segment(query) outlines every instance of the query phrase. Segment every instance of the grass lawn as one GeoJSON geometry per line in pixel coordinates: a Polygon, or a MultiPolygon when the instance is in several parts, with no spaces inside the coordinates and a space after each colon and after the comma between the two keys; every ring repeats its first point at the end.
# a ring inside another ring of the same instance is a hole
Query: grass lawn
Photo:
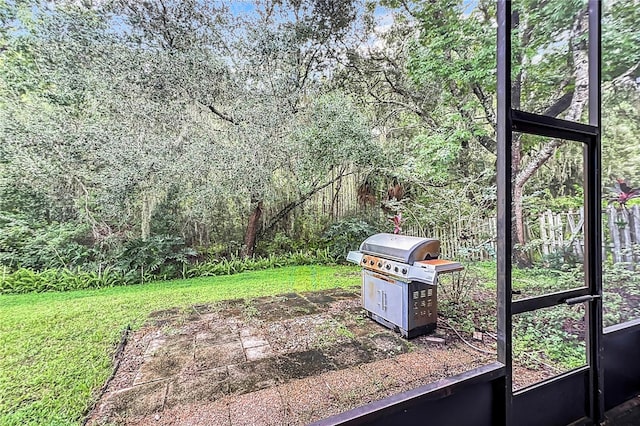
{"type": "Polygon", "coordinates": [[[0,425],[60,425],[79,424],[86,409],[91,405],[95,390],[99,390],[112,371],[111,357],[123,329],[128,325],[135,329],[139,328],[151,312],[172,307],[181,307],[227,299],[258,297],[293,291],[307,291],[356,285],[360,283],[359,268],[350,266],[302,266],[243,273],[238,275],[158,282],[142,285],[73,292],[0,296],[0,425]]]}

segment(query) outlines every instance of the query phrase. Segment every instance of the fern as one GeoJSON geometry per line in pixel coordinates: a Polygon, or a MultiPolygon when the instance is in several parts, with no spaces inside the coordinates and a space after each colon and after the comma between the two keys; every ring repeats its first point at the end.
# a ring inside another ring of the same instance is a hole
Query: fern
{"type": "MultiPolygon", "coordinates": [[[[247,271],[270,269],[295,265],[324,264],[332,264],[334,261],[328,249],[318,249],[314,251],[298,251],[283,255],[270,255],[266,257],[254,257],[244,259],[234,255],[229,259],[214,259],[189,265],[185,261],[178,270],[173,264],[164,264],[156,262],[134,265],[138,261],[131,261],[127,264],[133,267],[127,270],[123,270],[124,264],[104,267],[100,272],[92,271],[83,271],[82,269],[52,268],[38,272],[25,268],[21,268],[11,272],[8,267],[3,266],[0,276],[0,294],[16,294],[33,292],[64,291],[87,289],[95,289],[118,286],[139,284],[151,281],[209,276],[231,275],[247,271]]],[[[135,250],[140,253],[139,247],[135,250]]]]}

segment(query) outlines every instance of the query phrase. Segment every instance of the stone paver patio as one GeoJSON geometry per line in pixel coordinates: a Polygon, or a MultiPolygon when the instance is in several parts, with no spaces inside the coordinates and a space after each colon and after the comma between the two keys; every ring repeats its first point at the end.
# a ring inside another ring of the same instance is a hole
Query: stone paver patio
{"type": "Polygon", "coordinates": [[[88,424],[171,425],[296,425],[306,424],[363,404],[491,362],[496,358],[473,351],[439,328],[435,334],[441,341],[426,335],[408,342],[362,315],[358,289],[336,290],[222,302],[217,304],[196,306],[183,310],[175,309],[154,313],[145,327],[130,336],[115,375],[89,416],[88,424]]]}

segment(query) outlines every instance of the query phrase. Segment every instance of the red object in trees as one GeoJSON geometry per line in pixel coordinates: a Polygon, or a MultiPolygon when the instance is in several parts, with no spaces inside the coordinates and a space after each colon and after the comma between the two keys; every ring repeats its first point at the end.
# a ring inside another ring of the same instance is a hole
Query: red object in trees
{"type": "Polygon", "coordinates": [[[620,178],[616,178],[616,182],[615,182],[613,187],[608,188],[611,193],[609,198],[609,202],[616,202],[620,204],[623,208],[626,208],[626,203],[632,199],[640,197],[640,188],[634,188],[629,185],[624,179],[620,178]]]}
{"type": "Polygon", "coordinates": [[[401,225],[402,220],[402,216],[401,213],[397,213],[392,219],[392,221],[394,225],[394,229],[393,233],[395,234],[399,234],[402,230],[401,225]]]}

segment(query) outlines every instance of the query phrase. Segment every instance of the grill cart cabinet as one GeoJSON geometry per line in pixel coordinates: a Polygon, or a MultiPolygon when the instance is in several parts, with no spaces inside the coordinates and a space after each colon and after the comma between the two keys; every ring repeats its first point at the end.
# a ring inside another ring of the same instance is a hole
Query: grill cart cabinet
{"type": "Polygon", "coordinates": [[[361,244],[360,250],[350,252],[346,259],[362,266],[362,304],[370,318],[398,332],[406,338],[412,338],[436,329],[437,317],[437,281],[438,273],[462,270],[460,263],[438,259],[441,243],[435,239],[404,236],[392,234],[377,234],[370,237],[361,244]]]}
{"type": "Polygon", "coordinates": [[[435,330],[437,318],[437,307],[436,286],[418,281],[411,281],[407,282],[366,270],[363,270],[362,295],[362,303],[369,317],[382,324],[397,331],[406,338],[412,338],[435,330]]]}

